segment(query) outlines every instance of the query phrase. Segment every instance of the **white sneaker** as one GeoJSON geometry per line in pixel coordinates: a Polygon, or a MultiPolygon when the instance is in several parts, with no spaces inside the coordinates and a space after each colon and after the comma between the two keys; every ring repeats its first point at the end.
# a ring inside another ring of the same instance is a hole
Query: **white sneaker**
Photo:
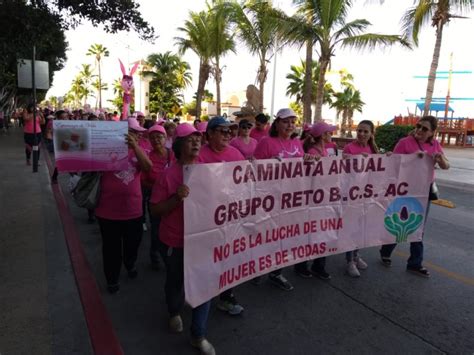
{"type": "Polygon", "coordinates": [[[147,224],[145,223],[143,223],[142,226],[144,232],[145,232],[149,229],[147,229],[147,224]]]}
{"type": "Polygon", "coordinates": [[[356,263],[353,261],[351,261],[347,263],[347,267],[346,271],[349,276],[356,278],[356,277],[360,277],[360,273],[358,269],[357,268],[356,263]]]}
{"type": "Polygon", "coordinates": [[[206,355],[215,355],[216,353],[214,348],[212,344],[205,338],[201,338],[197,339],[193,338],[191,340],[191,345],[196,348],[199,349],[201,354],[206,355]]]}
{"type": "Polygon", "coordinates": [[[179,333],[183,332],[183,323],[181,318],[180,315],[178,315],[171,317],[169,320],[169,328],[171,332],[175,333],[179,333]]]}
{"type": "Polygon", "coordinates": [[[360,257],[356,257],[358,258],[355,258],[356,265],[359,270],[364,270],[368,268],[368,264],[360,257]]]}

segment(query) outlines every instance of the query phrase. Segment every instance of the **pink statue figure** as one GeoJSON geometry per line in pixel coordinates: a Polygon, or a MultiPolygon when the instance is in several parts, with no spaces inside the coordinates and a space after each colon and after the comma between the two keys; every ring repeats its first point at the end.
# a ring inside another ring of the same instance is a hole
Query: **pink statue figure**
{"type": "Polygon", "coordinates": [[[139,62],[135,63],[128,75],[123,64],[119,59],[121,69],[123,76],[121,83],[121,85],[124,91],[123,96],[123,101],[122,120],[127,120],[130,115],[130,105],[132,98],[131,93],[133,89],[133,75],[138,68],[139,62]]]}

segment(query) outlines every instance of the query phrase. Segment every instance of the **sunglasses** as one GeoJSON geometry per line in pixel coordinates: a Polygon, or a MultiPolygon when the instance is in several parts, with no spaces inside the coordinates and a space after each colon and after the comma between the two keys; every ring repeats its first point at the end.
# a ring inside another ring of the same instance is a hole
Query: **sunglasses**
{"type": "Polygon", "coordinates": [[[231,130],[229,129],[216,129],[215,131],[223,135],[229,135],[231,134],[231,130]]]}
{"type": "Polygon", "coordinates": [[[250,129],[253,127],[250,125],[244,125],[246,126],[242,126],[239,128],[244,129],[250,129]]]}
{"type": "Polygon", "coordinates": [[[423,132],[428,132],[430,129],[427,127],[420,124],[416,124],[416,129],[419,130],[421,129],[423,132]]]}

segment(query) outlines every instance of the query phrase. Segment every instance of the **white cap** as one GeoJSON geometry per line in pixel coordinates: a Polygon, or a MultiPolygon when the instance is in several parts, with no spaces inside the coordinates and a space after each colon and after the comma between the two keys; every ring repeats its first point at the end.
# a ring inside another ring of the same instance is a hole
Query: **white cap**
{"type": "Polygon", "coordinates": [[[296,113],[291,109],[289,108],[282,108],[277,112],[276,116],[277,120],[278,118],[282,118],[297,117],[296,113]]]}

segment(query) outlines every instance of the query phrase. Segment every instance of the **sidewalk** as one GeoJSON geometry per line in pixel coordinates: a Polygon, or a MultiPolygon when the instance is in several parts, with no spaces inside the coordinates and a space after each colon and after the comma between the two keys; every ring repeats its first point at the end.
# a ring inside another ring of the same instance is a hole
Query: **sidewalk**
{"type": "Polygon", "coordinates": [[[13,127],[8,135],[0,134],[0,159],[1,163],[0,176],[0,210],[2,217],[0,236],[0,353],[5,355],[16,354],[92,354],[88,331],[85,321],[63,232],[51,188],[46,166],[42,158],[38,173],[32,173],[32,167],[26,165],[25,160],[22,135],[19,129],[13,127]]]}
{"type": "Polygon", "coordinates": [[[445,153],[451,165],[449,170],[445,170],[437,169],[435,174],[437,183],[441,186],[446,186],[472,192],[474,191],[474,148],[466,148],[462,149],[458,148],[444,148],[445,153]]]}

